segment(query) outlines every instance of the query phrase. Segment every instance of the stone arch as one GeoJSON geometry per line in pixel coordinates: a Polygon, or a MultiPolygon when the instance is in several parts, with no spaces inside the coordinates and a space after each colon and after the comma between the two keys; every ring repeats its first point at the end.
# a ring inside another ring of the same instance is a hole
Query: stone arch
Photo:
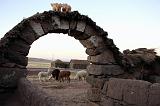
{"type": "Polygon", "coordinates": [[[113,40],[107,37],[108,33],[98,26],[97,26],[95,22],[91,20],[88,16],[82,15],[80,14],[76,11],[69,13],[65,14],[65,13],[50,11],[46,11],[42,13],[38,13],[30,17],[23,20],[12,29],[8,32],[5,35],[1,40],[0,43],[0,75],[1,85],[5,87],[15,87],[17,82],[19,78],[27,76],[26,75],[27,71],[26,67],[28,62],[28,58],[26,57],[28,54],[32,43],[39,38],[49,33],[60,33],[67,34],[72,37],[80,41],[81,44],[86,48],[86,52],[89,56],[88,55],[87,60],[91,63],[87,69],[89,74],[88,80],[87,81],[92,85],[94,85],[92,79],[96,77],[101,78],[106,78],[109,76],[115,76],[123,73],[123,71],[120,66],[121,64],[121,55],[118,48],[116,46],[113,42],[113,40]]]}

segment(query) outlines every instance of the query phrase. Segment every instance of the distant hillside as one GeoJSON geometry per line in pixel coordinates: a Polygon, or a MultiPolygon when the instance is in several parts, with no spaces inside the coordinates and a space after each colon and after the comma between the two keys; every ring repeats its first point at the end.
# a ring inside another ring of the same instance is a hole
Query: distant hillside
{"type": "Polygon", "coordinates": [[[50,63],[52,61],[50,60],[39,58],[35,58],[29,57],[28,60],[30,62],[37,62],[50,63]]]}

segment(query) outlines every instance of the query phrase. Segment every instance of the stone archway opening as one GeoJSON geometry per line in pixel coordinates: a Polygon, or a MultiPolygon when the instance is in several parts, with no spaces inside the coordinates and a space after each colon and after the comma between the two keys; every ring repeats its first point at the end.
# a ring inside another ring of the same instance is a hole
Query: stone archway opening
{"type": "Polygon", "coordinates": [[[86,49],[86,54],[88,55],[87,59],[91,64],[87,68],[89,75],[87,81],[89,83],[94,87],[101,89],[106,79],[112,76],[116,76],[123,74],[124,72],[120,66],[122,62],[121,55],[118,48],[117,48],[112,39],[107,37],[108,33],[101,28],[93,21],[88,17],[80,14],[76,11],[67,14],[53,11],[47,11],[49,12],[38,13],[30,17],[25,19],[4,35],[0,42],[0,61],[1,85],[3,90],[6,91],[5,87],[6,88],[12,88],[16,87],[18,82],[21,77],[26,77],[27,73],[26,67],[28,62],[28,58],[27,56],[31,47],[32,43],[41,37],[49,33],[60,33],[67,34],[72,37],[78,40],[86,49]],[[100,78],[100,83],[99,81],[100,78]]]}
{"type": "Polygon", "coordinates": [[[46,59],[51,61],[55,61],[55,60],[59,59],[63,61],[69,62],[72,59],[81,59],[86,60],[87,58],[87,54],[85,52],[85,48],[81,45],[79,41],[74,39],[74,38],[69,36],[66,34],[55,34],[51,33],[53,34],[47,34],[44,36],[36,40],[31,46],[29,53],[27,57],[32,57],[46,59]]]}
{"type": "Polygon", "coordinates": [[[27,56],[29,52],[31,46],[34,41],[43,36],[49,33],[60,33],[67,34],[71,36],[80,41],[80,42],[86,49],[86,54],[88,54],[87,60],[92,63],[92,67],[94,67],[94,69],[88,69],[91,75],[103,75],[108,74],[113,75],[112,71],[108,73],[107,73],[103,71],[96,71],[98,70],[111,68],[113,64],[117,67],[116,70],[120,68],[119,65],[121,62],[119,49],[114,45],[113,40],[108,38],[107,36],[108,34],[101,28],[96,25],[96,23],[86,16],[82,15],[80,15],[77,11],[66,14],[52,11],[48,11],[50,12],[38,13],[36,14],[26,19],[25,19],[17,25],[4,36],[1,40],[1,46],[0,44],[1,50],[1,66],[7,68],[5,67],[15,68],[20,69],[22,68],[27,71],[26,68],[28,60],[27,56]]]}

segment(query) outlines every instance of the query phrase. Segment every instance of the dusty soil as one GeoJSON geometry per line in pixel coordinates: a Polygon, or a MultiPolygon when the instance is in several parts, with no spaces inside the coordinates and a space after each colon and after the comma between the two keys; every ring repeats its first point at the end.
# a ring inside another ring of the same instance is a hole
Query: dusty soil
{"type": "Polygon", "coordinates": [[[71,82],[70,83],[64,82],[58,82],[53,79],[49,81],[43,82],[41,82],[39,81],[37,76],[29,76],[27,77],[33,84],[43,88],[44,91],[49,95],[55,98],[57,102],[63,103],[64,105],[65,106],[89,106],[90,103],[87,98],[87,90],[88,90],[90,86],[87,82],[83,80],[84,81],[80,81],[72,79],[71,78],[71,82]]]}

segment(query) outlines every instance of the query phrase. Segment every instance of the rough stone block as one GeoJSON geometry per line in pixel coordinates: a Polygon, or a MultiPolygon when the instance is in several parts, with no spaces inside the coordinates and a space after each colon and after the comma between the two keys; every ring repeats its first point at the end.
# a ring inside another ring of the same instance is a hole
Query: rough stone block
{"type": "Polygon", "coordinates": [[[12,62],[23,66],[27,66],[28,62],[28,57],[22,55],[17,52],[14,52],[10,50],[6,50],[8,51],[5,51],[5,56],[4,54],[5,58],[6,58],[10,60],[12,62]]]}
{"type": "Polygon", "coordinates": [[[105,81],[102,89],[102,92],[105,96],[107,94],[108,86],[108,81],[105,81]]]}
{"type": "Polygon", "coordinates": [[[114,100],[110,98],[102,98],[102,101],[100,102],[100,106],[116,106],[114,104],[114,100]]]}
{"type": "Polygon", "coordinates": [[[82,40],[88,39],[90,36],[87,35],[82,32],[81,32],[74,30],[69,30],[69,31],[68,35],[71,36],[73,36],[75,39],[82,40]]]}
{"type": "MultiPolygon", "coordinates": [[[[100,104],[100,106],[135,106],[135,105],[129,105],[122,101],[119,101],[111,98],[106,98],[104,101],[102,101],[102,103],[100,104]]],[[[137,106],[137,105],[136,105],[137,106]]]]}
{"type": "Polygon", "coordinates": [[[150,76],[149,78],[151,82],[156,83],[160,83],[160,76],[150,76]]]}
{"type": "Polygon", "coordinates": [[[93,43],[88,40],[79,40],[80,43],[86,48],[94,48],[94,47],[93,43]]]}
{"type": "Polygon", "coordinates": [[[92,27],[94,26],[86,25],[85,32],[85,34],[92,36],[97,35],[98,35],[98,34],[95,29],[95,28],[92,27]]]}
{"type": "Polygon", "coordinates": [[[75,30],[77,25],[77,21],[73,20],[70,21],[69,29],[71,30],[75,30]]]}
{"type": "Polygon", "coordinates": [[[68,30],[69,28],[69,21],[64,19],[61,19],[60,22],[60,29],[68,30]]]}
{"type": "Polygon", "coordinates": [[[105,50],[105,51],[98,55],[94,56],[88,56],[87,59],[89,62],[96,64],[116,64],[116,59],[115,61],[113,53],[109,50],[105,50]]]}
{"type": "Polygon", "coordinates": [[[148,93],[148,89],[151,84],[150,82],[138,80],[124,79],[110,78],[108,84],[107,96],[111,98],[113,98],[121,101],[122,100],[128,104],[130,104],[138,106],[147,106],[148,93]]]}
{"type": "Polygon", "coordinates": [[[96,88],[90,88],[87,92],[88,99],[93,102],[100,102],[101,100],[101,93],[100,89],[96,88]]]}
{"type": "Polygon", "coordinates": [[[4,63],[0,66],[8,68],[13,68],[17,66],[15,66],[16,64],[15,63],[11,63],[7,62],[9,63],[4,63]]]}
{"type": "Polygon", "coordinates": [[[52,25],[54,29],[60,29],[61,22],[59,17],[57,16],[53,16],[52,19],[52,25]]]}
{"type": "Polygon", "coordinates": [[[31,46],[22,40],[21,39],[18,39],[14,40],[14,41],[9,43],[8,48],[10,50],[17,52],[22,55],[27,56],[29,52],[29,50],[31,46]]]}
{"type": "Polygon", "coordinates": [[[108,82],[108,86],[107,95],[109,98],[117,99],[118,100],[122,100],[123,98],[123,90],[125,86],[126,88],[126,81],[122,79],[110,78],[108,82]]]}
{"type": "Polygon", "coordinates": [[[30,21],[30,24],[33,29],[38,36],[38,37],[42,37],[40,36],[44,35],[44,32],[42,27],[41,24],[33,21],[30,21]]]}
{"type": "Polygon", "coordinates": [[[86,105],[89,106],[100,106],[100,105],[94,102],[90,102],[86,105]]]}
{"type": "Polygon", "coordinates": [[[88,75],[86,78],[86,82],[90,83],[90,85],[93,81],[94,84],[94,76],[92,75],[88,75]]]}
{"type": "Polygon", "coordinates": [[[87,76],[86,80],[92,87],[102,89],[103,86],[106,79],[94,78],[94,76],[92,75],[88,75],[90,76],[87,76]]]}
{"type": "Polygon", "coordinates": [[[73,37],[76,39],[81,40],[85,40],[89,38],[90,36],[87,35],[83,33],[78,33],[80,34],[73,37]]]}
{"type": "Polygon", "coordinates": [[[82,32],[84,32],[86,26],[86,22],[82,21],[78,21],[77,24],[76,30],[82,32]]]}
{"type": "Polygon", "coordinates": [[[21,78],[26,76],[27,69],[13,68],[8,68],[0,67],[0,83],[1,87],[7,88],[8,87],[12,88],[13,87],[17,86],[18,80],[21,78]]]}
{"type": "Polygon", "coordinates": [[[54,28],[52,25],[52,21],[45,20],[47,21],[40,22],[45,34],[46,34],[53,30],[54,28]]]}
{"type": "Polygon", "coordinates": [[[148,106],[160,106],[160,84],[159,83],[155,83],[151,85],[149,91],[148,104],[149,102],[148,106]]]}
{"type": "Polygon", "coordinates": [[[98,47],[104,45],[104,43],[102,37],[98,36],[91,36],[91,37],[85,40],[80,40],[80,42],[84,47],[89,48],[93,48],[98,47]]]}
{"type": "Polygon", "coordinates": [[[134,104],[138,106],[147,106],[148,97],[149,93],[148,91],[149,89],[149,85],[150,87],[151,83],[145,81],[135,80],[131,80],[126,82],[128,84],[124,87],[123,92],[123,99],[126,103],[130,104],[134,104]]]}
{"type": "Polygon", "coordinates": [[[105,47],[101,46],[100,47],[92,48],[87,48],[85,52],[87,52],[85,53],[91,56],[95,56],[100,54],[104,51],[107,50],[107,47],[103,46],[105,47]]]}
{"type": "Polygon", "coordinates": [[[9,62],[5,62],[7,63],[4,63],[0,65],[1,67],[10,68],[26,68],[26,66],[23,66],[15,63],[9,62]]]}
{"type": "Polygon", "coordinates": [[[120,101],[110,98],[106,97],[101,99],[103,100],[100,102],[100,106],[138,106],[136,105],[129,105],[122,101],[120,101]]]}
{"type": "Polygon", "coordinates": [[[7,63],[11,62],[3,56],[5,55],[0,55],[0,66],[6,63],[7,63]]]}
{"type": "Polygon", "coordinates": [[[24,26],[26,27],[22,29],[21,32],[21,36],[20,37],[24,40],[30,45],[38,38],[37,35],[30,25],[29,23],[28,25],[24,26]]]}
{"type": "Polygon", "coordinates": [[[119,75],[124,73],[124,72],[120,66],[118,65],[98,65],[90,64],[89,66],[88,64],[87,71],[89,74],[98,75],[119,75]]]}

